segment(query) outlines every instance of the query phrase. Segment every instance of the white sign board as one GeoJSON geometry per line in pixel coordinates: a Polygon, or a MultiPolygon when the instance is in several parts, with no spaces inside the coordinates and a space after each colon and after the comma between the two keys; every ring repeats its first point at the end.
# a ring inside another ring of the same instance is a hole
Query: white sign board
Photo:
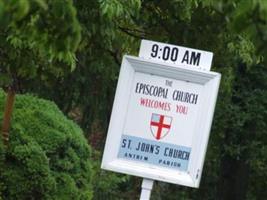
{"type": "Polygon", "coordinates": [[[212,62],[213,54],[212,52],[204,51],[190,48],[173,45],[169,44],[146,40],[142,40],[139,53],[139,57],[147,59],[154,60],[158,62],[162,62],[174,64],[178,66],[180,66],[191,67],[209,71],[211,67],[212,62]]]}
{"type": "Polygon", "coordinates": [[[200,179],[209,136],[216,99],[220,80],[220,74],[218,73],[183,67],[178,67],[173,64],[153,62],[154,61],[130,56],[124,56],[122,64],[115,97],[102,164],[103,169],[139,176],[146,178],[179,184],[198,188],[200,179]]]}

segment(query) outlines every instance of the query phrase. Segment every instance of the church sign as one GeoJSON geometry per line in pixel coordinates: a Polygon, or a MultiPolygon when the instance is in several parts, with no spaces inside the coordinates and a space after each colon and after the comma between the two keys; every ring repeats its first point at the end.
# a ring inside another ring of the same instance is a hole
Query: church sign
{"type": "MultiPolygon", "coordinates": [[[[174,63],[161,62],[151,59],[129,56],[124,56],[122,64],[115,97],[102,164],[102,168],[114,171],[138,176],[150,179],[163,181],[198,188],[202,170],[215,105],[220,79],[220,74],[213,72],[179,66],[174,63]]],[[[196,61],[202,64],[202,60],[196,61]]]]}

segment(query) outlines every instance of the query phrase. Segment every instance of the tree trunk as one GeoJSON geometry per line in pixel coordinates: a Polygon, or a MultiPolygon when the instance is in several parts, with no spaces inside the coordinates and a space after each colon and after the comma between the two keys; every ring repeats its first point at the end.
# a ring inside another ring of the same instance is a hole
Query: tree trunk
{"type": "Polygon", "coordinates": [[[12,113],[13,108],[15,100],[15,91],[11,86],[8,90],[6,100],[4,111],[4,113],[2,125],[2,133],[3,141],[5,145],[8,145],[9,139],[9,132],[11,119],[12,113]]]}

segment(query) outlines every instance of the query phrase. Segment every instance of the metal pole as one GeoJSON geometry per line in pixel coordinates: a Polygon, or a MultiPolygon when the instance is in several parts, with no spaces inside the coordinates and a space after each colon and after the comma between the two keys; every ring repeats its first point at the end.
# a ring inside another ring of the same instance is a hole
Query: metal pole
{"type": "Polygon", "coordinates": [[[141,193],[140,200],[148,200],[150,199],[151,189],[152,191],[154,181],[150,179],[146,179],[144,178],[142,182],[142,188],[141,193]]]}

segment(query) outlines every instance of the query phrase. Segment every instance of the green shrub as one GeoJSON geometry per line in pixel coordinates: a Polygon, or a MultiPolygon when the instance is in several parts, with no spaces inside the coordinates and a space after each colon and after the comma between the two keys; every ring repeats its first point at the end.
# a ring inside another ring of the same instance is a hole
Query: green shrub
{"type": "Polygon", "coordinates": [[[4,188],[3,177],[2,178],[4,167],[3,168],[4,157],[4,149],[2,144],[2,140],[0,140],[0,200],[2,200],[2,193],[4,188]]]}
{"type": "MultiPolygon", "coordinates": [[[[81,129],[74,123],[66,118],[53,102],[36,98],[30,95],[16,95],[15,105],[12,118],[9,147],[4,150],[1,143],[0,145],[0,198],[7,199],[63,199],[92,199],[93,195],[91,181],[92,169],[90,155],[91,151],[87,142],[83,136],[81,129]]],[[[4,93],[0,90],[0,119],[2,122],[3,108],[5,97],[4,93]]]]}
{"type": "Polygon", "coordinates": [[[93,151],[92,153],[94,162],[93,163],[93,178],[94,182],[93,186],[94,194],[94,200],[118,200],[129,199],[133,199],[131,192],[133,191],[127,188],[126,191],[124,185],[129,185],[130,183],[130,176],[116,173],[100,169],[101,161],[101,153],[98,151],[93,151]]]}

